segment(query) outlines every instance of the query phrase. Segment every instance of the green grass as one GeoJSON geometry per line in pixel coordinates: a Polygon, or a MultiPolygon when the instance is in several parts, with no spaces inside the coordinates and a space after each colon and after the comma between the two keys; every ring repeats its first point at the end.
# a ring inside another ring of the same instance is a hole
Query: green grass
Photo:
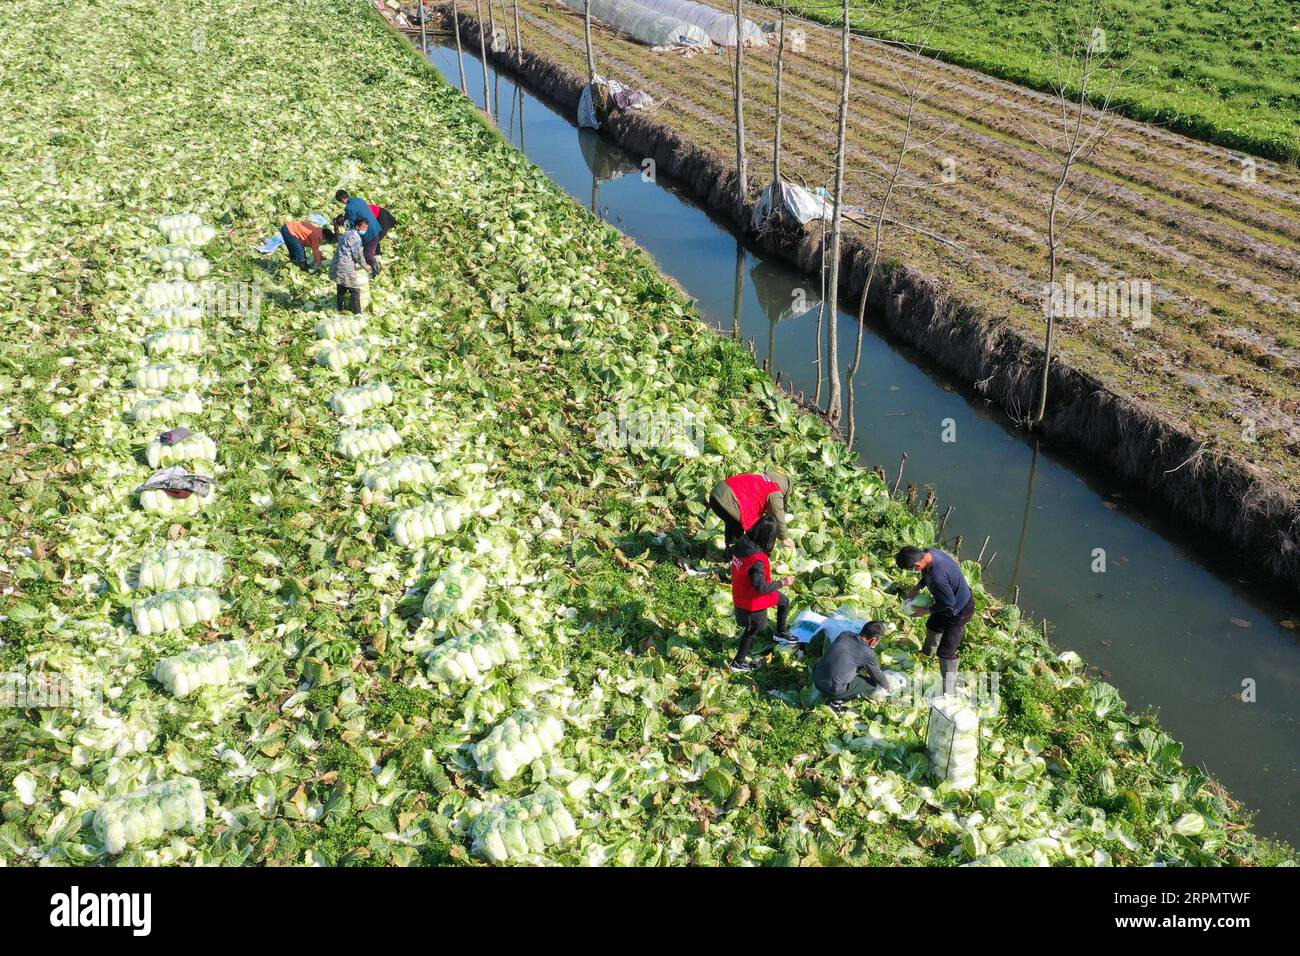
{"type": "MultiPolygon", "coordinates": [[[[1300,9],[1288,0],[1105,0],[1103,20],[1108,48],[1115,62],[1130,63],[1115,87],[1114,105],[1124,113],[1214,143],[1293,164],[1300,156],[1300,9]]],[[[940,58],[1034,88],[1051,91],[1056,75],[1053,51],[1063,23],[1080,4],[1034,0],[946,0],[936,11],[931,0],[879,0],[853,19],[856,29],[888,39],[915,41],[918,24],[930,23],[927,46],[940,58]]],[[[817,0],[791,0],[783,5],[796,13],[833,25],[840,21],[840,6],[817,0]]],[[[1098,79],[1103,89],[1111,82],[1104,72],[1098,79]]]]}

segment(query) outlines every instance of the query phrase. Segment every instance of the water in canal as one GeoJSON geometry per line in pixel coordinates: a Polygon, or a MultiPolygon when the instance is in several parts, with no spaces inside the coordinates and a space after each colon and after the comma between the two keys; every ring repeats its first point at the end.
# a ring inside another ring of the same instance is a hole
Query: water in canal
{"type": "MultiPolygon", "coordinates": [[[[1250,569],[1218,566],[1193,535],[1146,513],[1155,511],[1136,494],[1088,470],[1087,463],[1039,446],[992,408],[917,354],[868,325],[856,387],[857,449],[864,464],[884,464],[892,477],[906,451],[905,481],[936,485],[941,510],[954,506],[944,537],[964,536],[962,555],[971,558],[989,536],[985,560],[997,553],[984,577],[987,587],[1005,595],[1018,586],[1024,613],[1048,619],[1054,646],[1077,651],[1137,709],[1155,707],[1166,730],[1185,744],[1185,760],[1202,764],[1257,814],[1257,830],[1299,843],[1297,758],[1300,709],[1300,633],[1289,628],[1300,612],[1272,602],[1249,582],[1250,569]],[[1253,685],[1253,703],[1240,698],[1253,685]]],[[[694,297],[706,321],[755,341],[756,354],[790,387],[812,396],[817,386],[817,281],[779,260],[763,259],[679,193],[663,175],[647,182],[635,158],[592,131],[579,131],[553,108],[493,70],[489,76],[494,114],[502,131],[561,187],[645,248],[694,297]],[[808,310],[791,308],[804,289],[808,310]]],[[[430,46],[430,60],[454,86],[458,84],[455,49],[430,46]]],[[[851,363],[857,322],[843,312],[837,318],[843,365],[851,363]]],[[[467,54],[465,64],[470,96],[482,107],[482,66],[467,54]]]]}

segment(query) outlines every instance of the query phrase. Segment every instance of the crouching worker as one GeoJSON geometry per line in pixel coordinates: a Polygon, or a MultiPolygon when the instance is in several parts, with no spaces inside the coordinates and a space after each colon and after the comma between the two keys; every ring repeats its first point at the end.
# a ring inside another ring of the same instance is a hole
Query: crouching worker
{"type": "Polygon", "coordinates": [[[786,500],[792,487],[788,476],[773,472],[759,474],[751,473],[734,475],[717,484],[712,490],[708,502],[709,508],[723,520],[726,555],[729,559],[736,541],[766,516],[774,521],[776,538],[786,539],[786,500]]]}
{"type": "Polygon", "coordinates": [[[937,649],[945,694],[951,695],[955,692],[959,663],[959,650],[966,625],[974,615],[976,607],[972,592],[956,559],[937,548],[922,549],[914,547],[904,547],[897,553],[896,562],[899,569],[918,571],[922,577],[906,597],[915,598],[923,587],[928,589],[934,600],[931,608],[918,608],[911,613],[913,617],[929,614],[926,624],[927,637],[921,653],[929,656],[937,649]]]}
{"type": "Polygon", "coordinates": [[[307,258],[306,251],[310,248],[314,261],[314,266],[318,268],[324,262],[320,248],[321,244],[335,242],[337,237],[332,229],[322,227],[308,221],[291,221],[281,228],[280,233],[291,262],[307,272],[312,267],[307,258]]]}
{"type": "Polygon", "coordinates": [[[336,307],[338,312],[349,311],[358,315],[361,311],[361,284],[360,275],[363,270],[369,271],[369,267],[364,258],[363,247],[368,223],[362,219],[339,236],[334,258],[329,269],[330,276],[336,283],[336,307]]]}
{"type": "Polygon", "coordinates": [[[761,661],[749,655],[755,638],[768,624],[767,608],[777,607],[777,638],[787,642],[795,640],[787,631],[789,600],[779,589],[780,585],[790,586],[795,582],[791,576],[776,582],[772,581],[770,555],[776,540],[776,523],[769,518],[758,522],[748,534],[740,537],[736,543],[731,563],[734,612],[740,630],[738,651],[731,665],[732,672],[747,672],[760,665],[761,661]]]}
{"type": "Polygon", "coordinates": [[[883,623],[869,620],[859,633],[842,632],[814,666],[812,676],[814,685],[829,702],[846,701],[867,695],[879,688],[887,692],[892,690],[888,677],[884,674],[875,650],[886,629],[883,623]],[[866,670],[866,679],[859,674],[860,670],[866,670]]]}

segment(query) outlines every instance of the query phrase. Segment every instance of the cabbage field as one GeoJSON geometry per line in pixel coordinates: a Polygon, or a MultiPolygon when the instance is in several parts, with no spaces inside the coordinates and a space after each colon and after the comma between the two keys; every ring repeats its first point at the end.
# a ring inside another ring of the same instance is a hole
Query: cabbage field
{"type": "Polygon", "coordinates": [[[232,0],[173,18],[164,0],[105,0],[73,9],[13,0],[0,27],[5,120],[0,126],[0,284],[7,302],[0,370],[0,671],[102,691],[102,700],[0,710],[0,858],[10,864],[418,865],[423,864],[1273,864],[1292,851],[1252,836],[1244,814],[1149,717],[1128,713],[1114,688],[1088,678],[1077,655],[1049,650],[1037,626],[987,596],[968,562],[978,601],[962,666],[997,678],[1001,703],[980,708],[978,772],[963,790],[929,776],[927,702],[906,694],[836,712],[817,704],[804,663],[784,651],[757,673],[735,676],[729,593],[715,575],[721,529],[702,501],[720,475],[771,466],[793,476],[792,552],[778,553],[777,571],[796,573],[795,609],[852,606],[892,624],[883,663],[916,679],[922,622],[905,618],[891,557],[899,545],[933,541],[933,521],[908,511],[757,369],[745,348],[711,333],[646,257],[568,200],[414,57],[361,0],[232,0]],[[361,320],[335,316],[332,283],[252,251],[285,220],[328,211],[340,185],[392,210],[401,222],[361,320]],[[648,443],[610,440],[609,414],[693,422],[692,436],[648,443]],[[168,466],[215,478],[211,493],[180,498],[139,488],[168,466]],[[256,286],[258,308],[230,308],[231,293],[256,286]],[[158,439],[176,426],[193,433],[177,446],[158,439]]]}

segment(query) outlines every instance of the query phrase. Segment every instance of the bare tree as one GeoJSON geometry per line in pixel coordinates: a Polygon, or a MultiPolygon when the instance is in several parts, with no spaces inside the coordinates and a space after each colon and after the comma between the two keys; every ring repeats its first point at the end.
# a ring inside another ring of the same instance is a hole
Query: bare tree
{"type": "Polygon", "coordinates": [[[738,218],[742,214],[746,197],[748,174],[745,147],[745,129],[743,75],[743,60],[744,38],[741,26],[743,19],[741,0],[735,0],[733,7],[735,26],[734,98],[736,145],[736,169],[737,185],[736,208],[738,218]]]}
{"type": "Polygon", "coordinates": [[[909,153],[916,149],[927,149],[949,132],[956,124],[956,120],[940,128],[926,139],[919,141],[913,139],[918,107],[925,102],[940,82],[943,75],[940,71],[930,71],[928,78],[924,66],[930,33],[936,24],[937,9],[932,8],[931,15],[920,29],[915,40],[898,44],[905,52],[905,68],[893,57],[889,58],[890,67],[899,85],[907,93],[907,105],[901,124],[898,147],[884,180],[874,219],[872,250],[867,274],[860,294],[854,359],[847,373],[849,414],[847,442],[852,448],[856,432],[856,419],[854,403],[854,384],[861,365],[866,313],[870,293],[879,270],[887,213],[896,189],[907,184],[902,183],[904,163],[909,153]]]}
{"type": "Polygon", "coordinates": [[[589,84],[594,83],[596,72],[595,58],[592,37],[590,0],[584,0],[584,32],[588,69],[588,78],[589,84]]]}
{"type": "Polygon", "coordinates": [[[497,30],[495,19],[495,7],[494,0],[487,0],[489,23],[489,43],[494,52],[496,52],[497,30]]]}
{"type": "Polygon", "coordinates": [[[513,14],[515,30],[515,43],[516,63],[522,62],[522,54],[523,52],[519,0],[513,0],[513,14]]]}
{"type": "Polygon", "coordinates": [[[782,181],[781,177],[782,121],[782,108],[786,30],[786,11],[781,7],[779,25],[775,88],[775,111],[772,184],[771,189],[771,207],[768,215],[780,216],[783,211],[782,181]]]}
{"type": "Polygon", "coordinates": [[[1056,73],[1053,89],[1061,109],[1061,128],[1053,128],[1044,140],[1030,136],[1052,155],[1059,168],[1047,202],[1046,230],[1049,278],[1044,292],[1046,329],[1043,361],[1036,409],[1030,424],[1039,426],[1045,417],[1057,318],[1057,278],[1061,245],[1070,228],[1096,211],[1090,202],[1098,184],[1096,180],[1081,199],[1070,175],[1081,163],[1086,163],[1120,120],[1111,109],[1112,96],[1128,65],[1115,63],[1107,44],[1102,0],[1087,0],[1053,50],[1056,73]],[[1102,73],[1109,73],[1104,88],[1098,96],[1102,73]]]}
{"type": "Polygon", "coordinates": [[[842,416],[842,400],[838,352],[837,310],[842,224],[842,206],[846,153],[847,116],[850,82],[850,1],[843,0],[842,49],[841,64],[842,72],[838,114],[838,131],[834,182],[829,275],[827,279],[827,304],[826,313],[829,319],[828,339],[829,389],[827,415],[831,426],[837,430],[842,416]]]}
{"type": "Polygon", "coordinates": [[[827,239],[826,224],[824,216],[819,216],[818,221],[820,232],[820,242],[819,247],[823,252],[819,270],[820,293],[818,303],[817,332],[816,331],[817,348],[815,364],[817,368],[817,382],[814,398],[814,404],[820,409],[825,378],[823,347],[823,332],[825,317],[826,295],[826,272],[824,254],[827,239]]]}
{"type": "Polygon", "coordinates": [[[480,40],[480,54],[483,77],[484,109],[490,120],[493,116],[490,94],[490,87],[488,73],[488,61],[485,37],[485,23],[482,11],[481,0],[475,0],[476,16],[476,25],[480,40]]]}
{"type": "Polygon", "coordinates": [[[461,36],[459,28],[459,19],[456,0],[452,0],[451,15],[456,45],[460,84],[460,88],[463,95],[468,95],[461,36]]]}

